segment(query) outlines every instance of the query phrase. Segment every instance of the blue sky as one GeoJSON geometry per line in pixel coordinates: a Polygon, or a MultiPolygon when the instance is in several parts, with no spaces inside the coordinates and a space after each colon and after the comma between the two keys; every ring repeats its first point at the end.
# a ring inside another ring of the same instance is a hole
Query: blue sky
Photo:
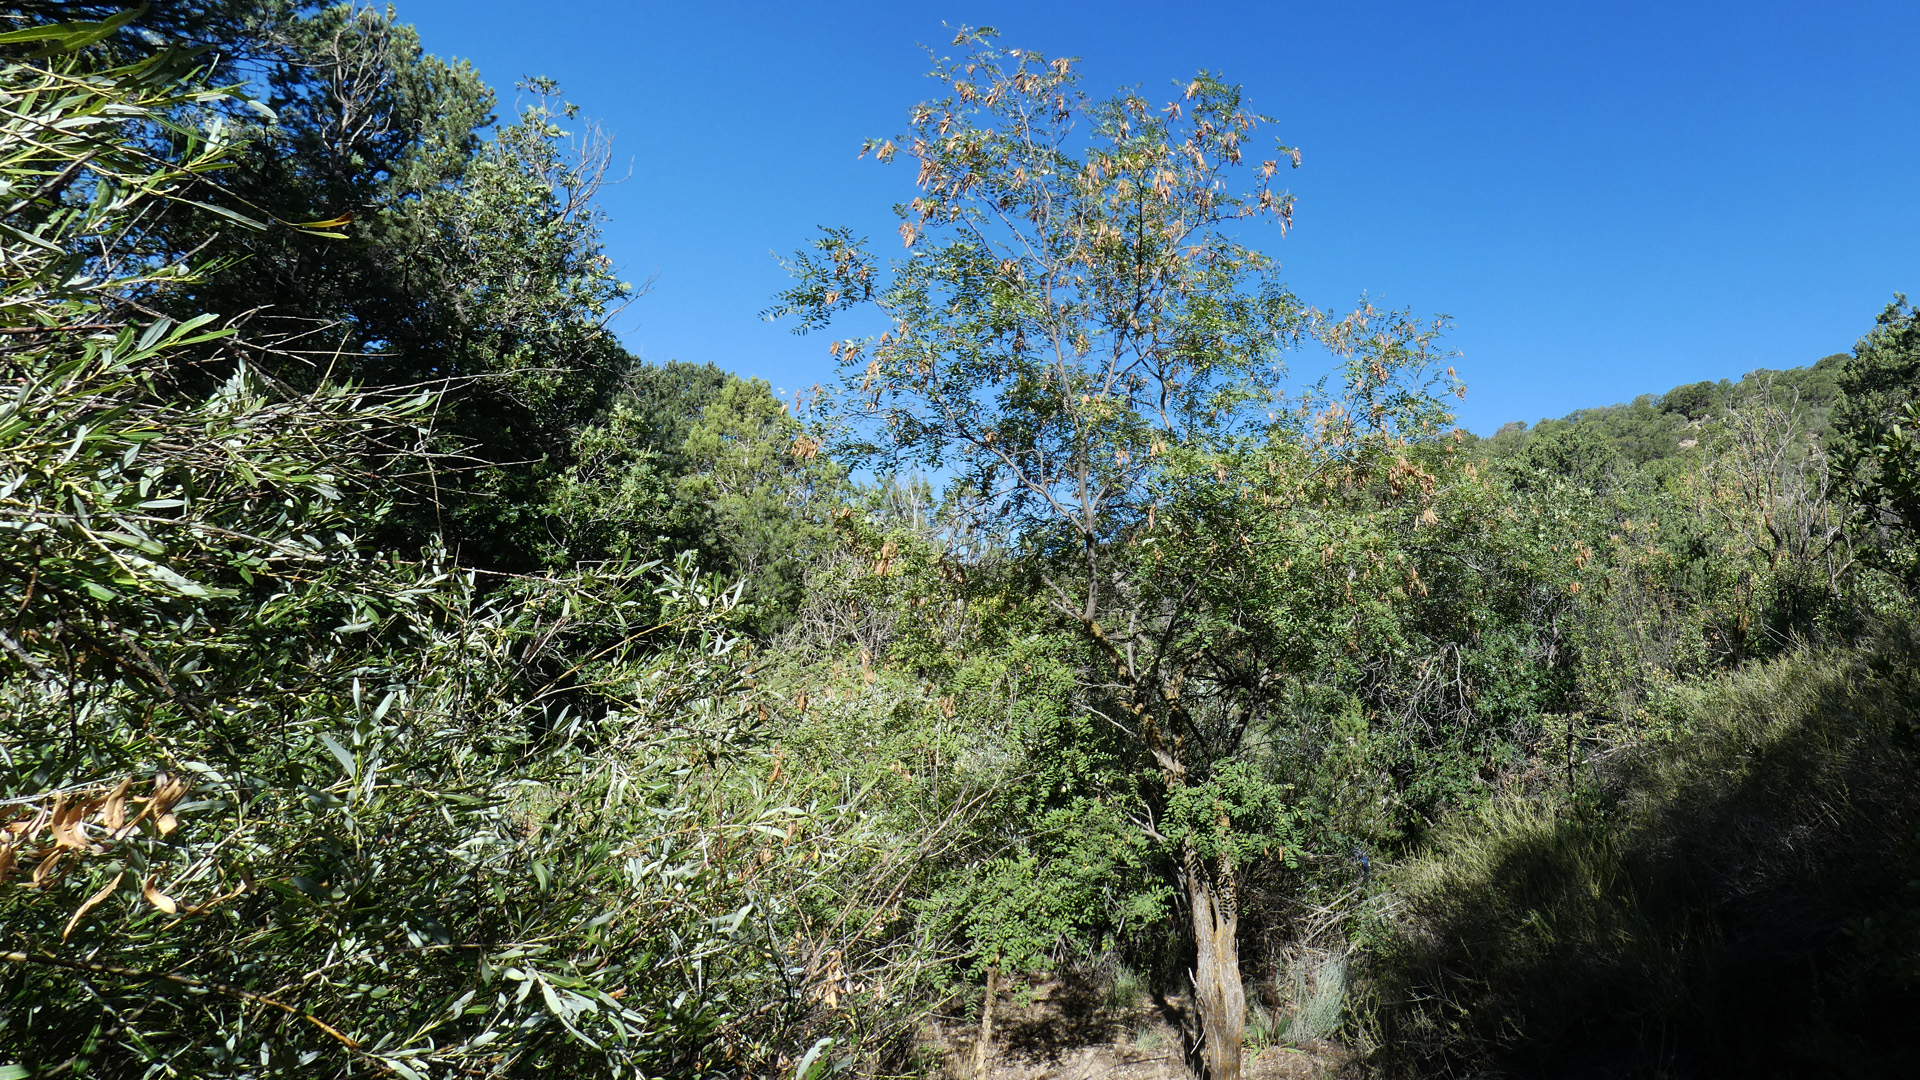
{"type": "Polygon", "coordinates": [[[626,181],[605,191],[607,249],[629,278],[657,282],[618,324],[626,343],[647,360],[709,361],[789,390],[831,378],[825,344],[757,318],[785,280],[771,253],[796,249],[821,225],[846,225],[884,242],[893,232],[888,206],[911,196],[912,166],[855,160],[863,137],[898,133],[908,107],[930,92],[921,44],[946,45],[945,24],[995,25],[1008,45],[1082,57],[1090,91],[1136,84],[1155,92],[1205,66],[1240,84],[1305,158],[1289,184],[1299,200],[1293,233],[1267,240],[1296,294],[1322,307],[1350,306],[1364,291],[1380,303],[1451,315],[1468,394],[1461,420],[1476,432],[1759,368],[1795,366],[1850,347],[1896,290],[1920,291],[1920,142],[1912,131],[1920,101],[1920,3],[1810,3],[878,3],[802,4],[397,0],[400,19],[417,25],[430,52],[471,60],[510,104],[516,77],[545,74],[611,132],[626,181]]]}

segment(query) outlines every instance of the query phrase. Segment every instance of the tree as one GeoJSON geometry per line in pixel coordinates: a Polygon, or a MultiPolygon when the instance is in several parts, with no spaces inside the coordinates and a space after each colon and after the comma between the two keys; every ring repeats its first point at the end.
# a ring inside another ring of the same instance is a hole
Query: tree
{"type": "MultiPolygon", "coordinates": [[[[904,150],[918,160],[920,196],[896,208],[905,255],[887,270],[846,230],[830,230],[789,265],[797,280],[771,311],[817,330],[847,310],[877,314],[884,332],[832,343],[868,435],[844,447],[856,460],[887,470],[926,464],[950,470],[957,505],[971,508],[971,525],[1017,554],[1056,616],[1076,631],[1096,659],[1085,684],[1150,766],[1156,793],[1141,824],[1167,845],[1192,923],[1195,993],[1208,1072],[1218,1080],[1239,1076],[1245,1004],[1237,952],[1242,859],[1293,837],[1284,793],[1244,760],[1245,739],[1274,683],[1244,666],[1254,639],[1212,641],[1207,634],[1232,622],[1219,572],[1231,564],[1242,536],[1187,536],[1178,556],[1161,560],[1153,531],[1168,499],[1217,487],[1251,463],[1268,477],[1259,446],[1306,447],[1289,452],[1311,473],[1402,440],[1432,436],[1436,417],[1404,377],[1429,359],[1427,330],[1368,310],[1340,324],[1322,321],[1279,283],[1274,262],[1239,240],[1240,231],[1263,220],[1288,224],[1292,200],[1271,183],[1298,155],[1283,145],[1265,160],[1254,148],[1263,117],[1245,107],[1238,89],[1203,71],[1166,104],[1130,92],[1092,103],[1080,92],[1072,61],[997,46],[992,31],[963,30],[954,41],[966,54],[934,65],[948,95],[913,108],[909,135],[867,144],[883,162],[904,150]],[[1348,398],[1299,412],[1282,400],[1280,349],[1312,330],[1349,358],[1348,398]],[[1256,177],[1247,190],[1230,184],[1245,169],[1256,177]]],[[[1213,504],[1238,521],[1260,503],[1213,504]]]]}
{"type": "Polygon", "coordinates": [[[831,538],[828,518],[846,492],[840,466],[820,453],[821,445],[773,394],[765,379],[732,379],[723,387],[694,424],[680,450],[691,469],[676,485],[682,501],[706,507],[712,521],[719,566],[745,580],[748,602],[757,610],[759,628],[766,632],[782,627],[801,603],[805,568],[819,557],[831,538]]]}
{"type": "Polygon", "coordinates": [[[783,626],[800,604],[805,567],[820,556],[830,534],[826,519],[845,491],[845,477],[763,379],[743,380],[712,366],[676,362],[636,367],[608,413],[580,430],[571,449],[574,463],[553,485],[544,508],[548,534],[544,557],[554,567],[611,559],[660,559],[695,550],[709,569],[746,581],[746,598],[757,631],[773,631],[783,626]]]}
{"type": "Polygon", "coordinates": [[[537,567],[538,515],[547,487],[566,466],[576,430],[605,410],[632,360],[606,323],[634,294],[601,249],[597,195],[611,158],[608,140],[543,78],[522,82],[525,100],[506,121],[495,124],[495,96],[469,65],[433,58],[391,10],[337,4],[307,13],[271,11],[261,32],[265,117],[242,109],[231,118],[239,143],[220,181],[228,201],[260,217],[323,224],[330,237],[209,230],[204,219],[179,219],[169,235],[176,252],[195,251],[210,270],[190,288],[172,290],[169,311],[250,312],[298,345],[254,359],[275,378],[302,386],[327,375],[379,386],[433,385],[441,391],[436,427],[445,449],[466,454],[468,467],[441,474],[430,502],[394,519],[391,539],[415,543],[441,533],[468,563],[514,569],[537,567]]]}
{"type": "MultiPolygon", "coordinates": [[[[1841,364],[1838,379],[1841,397],[1832,414],[1834,456],[1844,486],[1876,527],[1901,533],[1907,541],[1920,532],[1920,452],[1916,452],[1915,432],[1920,430],[1920,313],[1900,295],[1879,315],[1875,328],[1857,344],[1853,356],[1841,364]]],[[[1910,542],[1883,543],[1886,557],[1911,581],[1920,579],[1920,559],[1915,558],[1910,542]]]]}
{"type": "Polygon", "coordinates": [[[197,272],[144,246],[160,213],[235,211],[203,180],[229,147],[197,57],[163,49],[129,62],[69,50],[0,65],[0,179],[9,193],[0,217],[0,604],[0,1075],[180,1075],[200,1077],[658,1076],[777,1071],[796,1042],[820,1052],[857,1023],[870,1036],[890,1012],[876,992],[860,1014],[802,996],[791,973],[824,953],[862,963],[866,930],[805,917],[852,894],[887,897],[898,855],[858,808],[801,811],[769,786],[769,759],[756,736],[772,712],[747,679],[736,586],[699,572],[691,561],[501,579],[371,543],[400,490],[426,482],[436,395],[317,379],[302,387],[258,375],[248,359],[281,343],[243,338],[210,314],[176,322],[150,311],[197,272]],[[196,395],[194,369],[212,364],[229,374],[196,395]]]}

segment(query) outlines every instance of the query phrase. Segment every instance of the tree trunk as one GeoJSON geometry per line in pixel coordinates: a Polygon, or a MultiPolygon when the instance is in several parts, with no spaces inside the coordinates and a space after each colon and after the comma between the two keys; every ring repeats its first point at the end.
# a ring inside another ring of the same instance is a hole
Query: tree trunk
{"type": "Polygon", "coordinates": [[[973,1055],[972,1077],[976,1080],[984,1079],[992,1037],[992,1014],[998,991],[998,964],[990,964],[987,973],[984,998],[982,1003],[980,1027],[973,1055]]]}
{"type": "MultiPolygon", "coordinates": [[[[1181,873],[1192,913],[1197,962],[1193,973],[1195,1009],[1200,1023],[1202,1063],[1206,1080],[1240,1080],[1245,1023],[1245,994],[1238,963],[1238,872],[1230,857],[1221,855],[1210,870],[1190,838],[1182,844],[1181,873]]],[[[1128,692],[1119,699],[1140,726],[1142,736],[1161,769],[1170,792],[1186,786],[1187,772],[1180,736],[1165,737],[1153,712],[1142,703],[1146,696],[1131,662],[1088,614],[1082,622],[1096,644],[1105,653],[1128,692]]],[[[1174,715],[1193,727],[1179,700],[1177,684],[1160,690],[1160,697],[1174,715]]],[[[1221,820],[1223,831],[1231,822],[1221,820]]]]}
{"type": "Polygon", "coordinates": [[[1216,872],[1211,874],[1191,848],[1186,855],[1186,881],[1193,921],[1196,959],[1193,975],[1195,1005],[1201,1033],[1200,1052],[1206,1080],[1240,1080],[1245,1022],[1245,994],[1238,962],[1237,912],[1237,875],[1229,859],[1220,858],[1216,872]]]}

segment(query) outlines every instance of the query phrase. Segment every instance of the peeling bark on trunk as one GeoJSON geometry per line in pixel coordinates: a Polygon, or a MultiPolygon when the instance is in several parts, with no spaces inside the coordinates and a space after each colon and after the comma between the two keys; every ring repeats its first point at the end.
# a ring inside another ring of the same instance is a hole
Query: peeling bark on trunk
{"type": "Polygon", "coordinates": [[[1215,872],[1210,875],[1190,848],[1186,855],[1186,882],[1196,947],[1196,962],[1193,972],[1194,998],[1201,1034],[1200,1053],[1207,1080],[1240,1080],[1245,1026],[1245,997],[1238,957],[1236,876],[1232,864],[1223,858],[1215,872]]]}

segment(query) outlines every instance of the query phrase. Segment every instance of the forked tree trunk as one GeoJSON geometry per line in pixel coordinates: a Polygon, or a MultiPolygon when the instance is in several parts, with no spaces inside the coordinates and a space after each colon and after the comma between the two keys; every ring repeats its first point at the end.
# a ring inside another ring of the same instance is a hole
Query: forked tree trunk
{"type": "Polygon", "coordinates": [[[1231,862],[1223,857],[1212,875],[1191,849],[1186,855],[1186,883],[1193,921],[1196,961],[1193,973],[1195,1006],[1201,1033],[1200,1053],[1207,1080],[1240,1080],[1245,1022],[1245,997],[1238,959],[1237,876],[1231,862]]]}

